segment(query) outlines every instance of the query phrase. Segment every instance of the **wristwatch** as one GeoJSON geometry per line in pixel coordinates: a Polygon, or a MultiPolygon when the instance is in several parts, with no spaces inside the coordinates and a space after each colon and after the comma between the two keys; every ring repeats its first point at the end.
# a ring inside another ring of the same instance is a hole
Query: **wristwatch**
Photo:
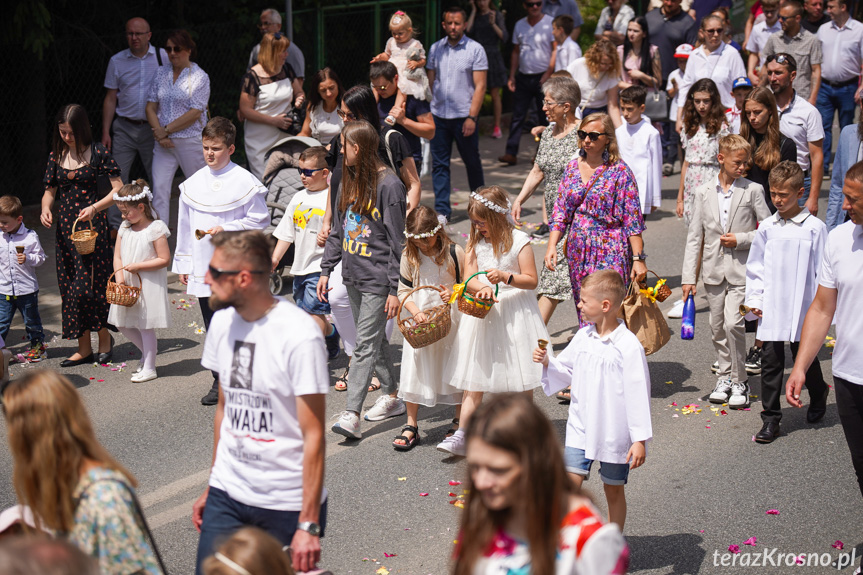
{"type": "Polygon", "coordinates": [[[477,116],[468,115],[467,118],[468,119],[472,120],[475,124],[478,120],[477,116]]]}
{"type": "Polygon", "coordinates": [[[321,532],[321,529],[319,524],[312,522],[301,522],[297,524],[297,529],[299,529],[307,532],[313,536],[319,536],[321,532]]]}
{"type": "Polygon", "coordinates": [[[645,261],[647,257],[646,253],[642,251],[642,252],[638,254],[634,254],[632,258],[633,261],[645,261]]]}
{"type": "Polygon", "coordinates": [[[511,274],[508,279],[506,283],[507,285],[511,285],[512,282],[514,278],[514,274],[511,274]]]}

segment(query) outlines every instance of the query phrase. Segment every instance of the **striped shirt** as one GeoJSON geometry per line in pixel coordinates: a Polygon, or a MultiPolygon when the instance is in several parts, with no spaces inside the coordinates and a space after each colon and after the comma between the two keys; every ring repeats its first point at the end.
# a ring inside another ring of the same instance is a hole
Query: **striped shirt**
{"type": "Polygon", "coordinates": [[[452,46],[446,37],[433,44],[429,52],[427,68],[435,72],[431,109],[432,115],[445,119],[466,118],[469,114],[475,87],[473,77],[473,71],[488,71],[488,61],[485,51],[479,43],[463,35],[456,45],[452,46]]]}

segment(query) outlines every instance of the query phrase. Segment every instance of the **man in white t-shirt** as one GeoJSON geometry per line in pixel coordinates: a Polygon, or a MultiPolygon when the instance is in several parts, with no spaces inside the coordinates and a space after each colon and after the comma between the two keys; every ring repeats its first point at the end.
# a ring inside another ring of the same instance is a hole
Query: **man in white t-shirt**
{"type": "Polygon", "coordinates": [[[849,169],[845,176],[843,192],[844,198],[843,207],[851,219],[830,231],[825,247],[821,270],[818,276],[819,286],[804,321],[799,349],[795,364],[786,385],[786,399],[791,406],[801,408],[800,393],[806,378],[806,371],[822,347],[829,329],[835,318],[836,342],[832,357],[832,369],[838,414],[846,437],[861,493],[863,493],[863,324],[860,320],[859,306],[863,298],[863,162],[858,162],[849,169]]]}
{"type": "MultiPolygon", "coordinates": [[[[553,17],[542,13],[542,0],[525,0],[523,4],[527,12],[527,16],[517,21],[512,38],[514,46],[511,57],[510,76],[506,87],[513,93],[512,121],[504,155],[499,157],[500,162],[510,165],[516,165],[523,124],[532,98],[535,102],[538,113],[542,110],[543,93],[541,87],[543,82],[554,72],[553,27],[553,17]]],[[[539,113],[541,117],[540,123],[545,123],[544,115],[539,113]]]]}
{"type": "Polygon", "coordinates": [[[260,527],[292,549],[293,564],[297,571],[311,571],[320,558],[320,541],[326,521],[326,491],[323,487],[325,445],[323,423],[329,380],[323,334],[308,314],[282,298],[273,297],[269,291],[270,245],[261,231],[222,232],[211,239],[215,249],[205,280],[212,292],[209,302],[215,312],[208,331],[202,361],[204,367],[218,372],[220,385],[214,425],[214,458],[208,487],[193,507],[193,524],[200,530],[196,574],[201,575],[201,563],[212,554],[218,541],[244,526],[260,527]]]}

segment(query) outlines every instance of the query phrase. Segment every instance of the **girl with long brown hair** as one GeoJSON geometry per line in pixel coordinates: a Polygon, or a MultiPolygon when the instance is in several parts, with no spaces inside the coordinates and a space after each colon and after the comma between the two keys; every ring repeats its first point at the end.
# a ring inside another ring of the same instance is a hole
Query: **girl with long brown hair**
{"type": "MultiPolygon", "coordinates": [[[[419,326],[434,321],[426,315],[427,310],[450,302],[451,286],[464,280],[460,277],[465,267],[465,251],[450,239],[432,208],[420,205],[407,216],[405,231],[406,244],[401,259],[399,287],[399,299],[404,301],[404,308],[411,317],[410,326],[419,326]],[[421,286],[431,286],[436,289],[422,289],[411,292],[421,286]]],[[[419,441],[417,417],[419,405],[430,407],[440,404],[457,405],[461,404],[462,392],[451,386],[444,372],[446,361],[452,353],[459,320],[458,314],[450,314],[451,327],[447,336],[427,346],[415,350],[406,339],[403,347],[399,396],[405,403],[407,411],[407,424],[393,442],[395,450],[406,451],[412,449],[419,441]]],[[[459,420],[460,408],[457,407],[453,427],[447,434],[455,433],[459,420]]]]}
{"type": "Polygon", "coordinates": [[[468,494],[462,518],[455,557],[454,575],[478,575],[527,572],[547,575],[581,573],[600,575],[625,572],[628,564],[628,548],[616,524],[606,524],[589,500],[581,495],[568,477],[559,440],[546,416],[524,394],[507,394],[495,395],[477,409],[468,425],[466,434],[468,475],[465,487],[468,494]]]}
{"type": "Polygon", "coordinates": [[[770,196],[769,172],[782,161],[796,162],[796,147],[793,141],[780,133],[780,118],[774,95],[767,87],[757,87],[746,98],[741,116],[740,135],[750,143],[753,152],[750,162],[750,168],[746,177],[750,180],[759,184],[764,188],[765,198],[771,213],[775,213],[776,209],[770,196]]]}
{"type": "Polygon", "coordinates": [[[374,372],[380,380],[383,393],[364,417],[369,421],[377,421],[404,413],[405,405],[397,398],[398,386],[394,376],[389,344],[384,336],[386,320],[396,315],[398,308],[399,259],[403,248],[406,201],[406,188],[399,178],[378,156],[380,137],[378,131],[366,121],[348,122],[343,131],[343,174],[336,195],[333,231],[327,239],[317,291],[319,300],[327,301],[329,276],[338,263],[342,262],[342,279],[346,287],[357,328],[356,344],[347,381],[348,391],[347,407],[332,430],[353,439],[361,438],[359,417],[374,372]]]}
{"type": "Polygon", "coordinates": [[[146,530],[143,518],[136,510],[133,488],[136,484],[134,477],[104,449],[96,437],[89,417],[75,387],[64,377],[50,370],[34,370],[11,382],[4,392],[3,403],[7,426],[9,448],[14,462],[13,481],[20,504],[31,507],[40,529],[49,529],[65,535],[77,547],[98,559],[102,574],[126,574],[134,572],[161,574],[154,551],[144,534],[146,530]]]}

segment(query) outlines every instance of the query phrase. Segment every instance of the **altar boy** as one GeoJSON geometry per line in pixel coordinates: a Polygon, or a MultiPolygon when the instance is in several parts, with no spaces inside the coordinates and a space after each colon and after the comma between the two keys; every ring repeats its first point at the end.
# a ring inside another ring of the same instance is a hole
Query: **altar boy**
{"type": "MultiPolygon", "coordinates": [[[[781,407],[779,398],[784,394],[783,378],[785,363],[785,342],[790,342],[792,357],[796,358],[805,314],[813,300],[818,286],[817,277],[827,236],[826,224],[797,204],[803,192],[804,173],[797,163],[785,160],[771,170],[769,177],[772,200],[778,212],[761,222],[753,240],[746,269],[746,291],[745,304],[751,308],[751,314],[759,319],[757,338],[763,341],[762,364],[762,429],[755,436],[755,442],[770,443],[780,434],[781,407]]],[[[825,384],[817,356],[806,373],[806,384],[811,400],[807,416],[808,423],[815,423],[824,417],[829,390],[825,384]]]]}
{"type": "Polygon", "coordinates": [[[616,137],[621,157],[633,172],[638,186],[642,213],[646,215],[651,213],[654,208],[659,208],[661,201],[662,149],[659,132],[643,115],[647,93],[645,87],[634,85],[620,91],[620,108],[625,121],[616,131],[616,137]]]}
{"type": "MultiPolygon", "coordinates": [[[[225,117],[213,117],[202,131],[203,153],[206,165],[181,184],[177,228],[177,240],[172,271],[180,275],[180,281],[187,286],[187,293],[198,297],[204,324],[208,329],[214,310],[209,306],[210,288],[204,280],[214,251],[210,241],[211,236],[224,231],[237,231],[255,229],[264,230],[271,220],[266,205],[267,188],[248,171],[231,162],[231,156],[235,149],[236,127],[225,117]],[[196,229],[207,233],[200,239],[195,238],[196,229]]],[[[201,401],[203,405],[215,405],[218,401],[218,374],[213,372],[214,381],[209,392],[201,401]]],[[[268,274],[270,270],[261,270],[268,274]]]]}

